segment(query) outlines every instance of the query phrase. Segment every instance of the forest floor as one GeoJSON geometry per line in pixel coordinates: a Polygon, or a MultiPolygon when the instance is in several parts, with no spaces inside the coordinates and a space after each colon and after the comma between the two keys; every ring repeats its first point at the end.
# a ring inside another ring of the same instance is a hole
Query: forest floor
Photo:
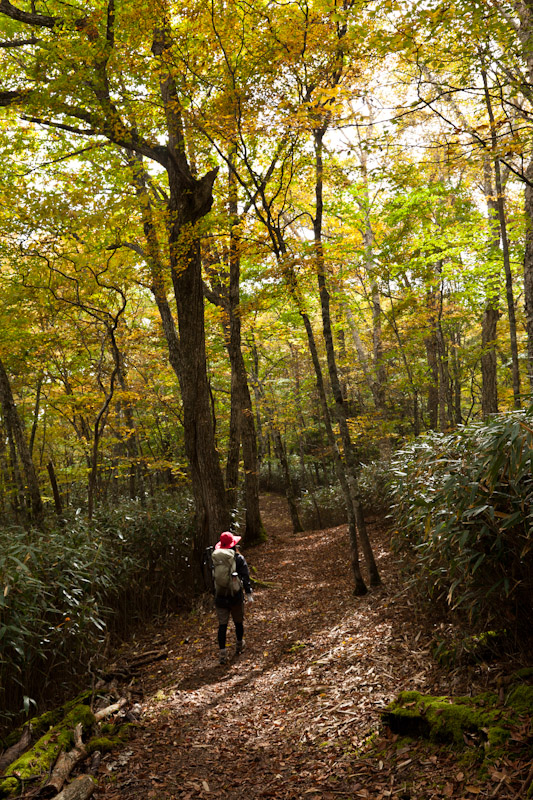
{"type": "MultiPolygon", "coordinates": [[[[353,798],[417,800],[428,798],[519,798],[529,766],[512,755],[494,762],[481,778],[475,762],[449,747],[400,738],[380,729],[380,711],[403,690],[412,689],[431,694],[470,694],[496,687],[504,665],[493,664],[444,670],[431,658],[431,645],[439,631],[403,583],[389,547],[386,527],[377,519],[369,519],[369,531],[384,584],[361,598],[353,597],[346,526],[292,535],[284,499],[268,494],[262,501],[263,518],[269,537],[266,543],[244,552],[254,576],[269,587],[255,589],[255,602],[246,606],[244,653],[224,667],[218,664],[215,612],[207,598],[189,615],[169,619],[161,626],[145,630],[117,654],[117,663],[158,647],[166,649],[166,659],[144,667],[134,687],[143,712],[128,744],[104,756],[98,776],[97,800],[187,800],[216,797],[224,800],[320,798],[338,800],[353,798]]],[[[230,621],[227,646],[234,647],[234,631],[230,621]]]]}

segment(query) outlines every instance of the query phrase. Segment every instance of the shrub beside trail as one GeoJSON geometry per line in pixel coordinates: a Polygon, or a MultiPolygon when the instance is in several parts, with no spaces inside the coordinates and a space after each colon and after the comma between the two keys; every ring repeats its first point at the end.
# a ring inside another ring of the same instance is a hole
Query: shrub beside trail
{"type": "Polygon", "coordinates": [[[397,453],[393,461],[391,486],[397,546],[406,556],[412,568],[413,581],[431,600],[459,613],[479,630],[503,629],[518,640],[527,632],[533,609],[533,416],[531,411],[510,413],[496,417],[485,423],[467,426],[447,435],[432,433],[414,441],[397,453]]]}
{"type": "Polygon", "coordinates": [[[6,727],[21,710],[25,711],[80,672],[85,672],[97,663],[109,639],[124,636],[143,620],[153,619],[190,602],[191,590],[190,540],[192,517],[188,504],[184,502],[177,506],[162,505],[144,509],[133,503],[99,513],[90,524],[80,516],[67,521],[65,525],[44,532],[11,526],[0,530],[0,729],[6,727]]]}

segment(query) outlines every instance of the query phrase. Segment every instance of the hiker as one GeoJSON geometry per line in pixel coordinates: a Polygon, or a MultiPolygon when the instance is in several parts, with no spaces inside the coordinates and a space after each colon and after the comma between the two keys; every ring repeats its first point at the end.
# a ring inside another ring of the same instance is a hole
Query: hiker
{"type": "Polygon", "coordinates": [[[226,664],[228,659],[226,648],[226,636],[230,614],[235,626],[236,642],[235,655],[241,655],[245,645],[243,636],[244,630],[243,622],[244,616],[244,592],[249,602],[253,602],[253,598],[248,566],[245,557],[238,551],[237,546],[242,537],[234,535],[226,531],[221,534],[212,554],[212,560],[214,564],[213,572],[215,587],[215,606],[219,625],[217,638],[219,649],[219,664],[226,664]],[[224,558],[229,566],[225,571],[220,565],[224,558]]]}

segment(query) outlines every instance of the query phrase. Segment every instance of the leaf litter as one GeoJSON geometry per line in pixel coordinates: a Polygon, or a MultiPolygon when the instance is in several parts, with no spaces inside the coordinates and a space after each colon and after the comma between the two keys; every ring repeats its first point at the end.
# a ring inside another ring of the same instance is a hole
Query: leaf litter
{"type": "MultiPolygon", "coordinates": [[[[246,606],[244,653],[224,667],[217,664],[216,621],[211,600],[205,597],[189,615],[172,618],[143,632],[121,655],[166,646],[167,659],[141,668],[129,690],[141,699],[142,715],[127,746],[127,760],[112,752],[103,758],[94,797],[101,800],[189,799],[197,798],[294,800],[298,798],[424,800],[431,798],[516,798],[526,782],[529,765],[519,756],[498,761],[480,780],[477,767],[463,763],[458,752],[421,741],[405,741],[380,728],[380,712],[400,691],[412,689],[435,694],[466,694],[485,690],[496,683],[501,665],[478,665],[447,672],[430,657],[437,624],[406,589],[388,543],[388,529],[375,517],[367,521],[383,583],[363,597],[353,597],[348,534],[345,526],[292,535],[284,499],[268,494],[262,500],[262,513],[269,535],[268,542],[244,553],[260,583],[254,594],[255,603],[246,606]]],[[[228,646],[234,645],[232,624],[228,628],[228,646]]],[[[531,737],[530,725],[524,736],[531,737]]]]}

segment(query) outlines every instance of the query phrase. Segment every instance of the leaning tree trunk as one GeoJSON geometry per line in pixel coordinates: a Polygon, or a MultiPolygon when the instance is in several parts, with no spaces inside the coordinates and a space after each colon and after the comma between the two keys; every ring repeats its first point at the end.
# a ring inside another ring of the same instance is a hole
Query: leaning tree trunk
{"type": "Polygon", "coordinates": [[[287,288],[297,307],[306,331],[309,349],[314,369],[321,410],[329,445],[333,454],[335,472],[343,493],[346,508],[351,549],[351,563],[354,580],[354,595],[359,596],[364,595],[368,591],[361,572],[360,566],[357,522],[346,472],[347,465],[343,462],[340,455],[332,425],[325,384],[313,330],[310,319],[303,306],[298,289],[297,280],[290,258],[288,258],[283,240],[280,234],[270,227],[270,232],[279,248],[278,256],[287,288]]]}
{"type": "Polygon", "coordinates": [[[8,427],[12,431],[13,438],[24,473],[31,521],[40,526],[44,519],[44,511],[37,476],[26,439],[22,420],[19,415],[14,400],[9,379],[3,363],[0,358],[0,401],[4,417],[8,427]]]}
{"type": "Polygon", "coordinates": [[[367,588],[360,570],[358,535],[359,526],[365,520],[357,519],[344,465],[341,459],[331,421],[325,385],[313,331],[309,317],[304,311],[300,309],[300,314],[306,330],[310,352],[314,368],[317,387],[328,441],[333,454],[335,471],[344,496],[348,522],[348,529],[352,554],[351,562],[354,581],[354,593],[357,597],[367,593],[367,588]]]}
{"type": "Polygon", "coordinates": [[[278,459],[284,482],[284,492],[289,509],[294,534],[303,530],[299,516],[296,496],[294,491],[293,482],[290,473],[288,461],[280,432],[274,423],[275,415],[273,410],[269,405],[265,397],[263,388],[256,372],[255,377],[255,382],[256,390],[261,397],[269,419],[270,427],[270,432],[274,445],[274,449],[277,460],[278,459]]]}
{"type": "Polygon", "coordinates": [[[355,459],[347,422],[347,412],[340,384],[336,360],[331,322],[330,301],[326,278],[322,237],[323,191],[323,171],[322,152],[325,127],[314,131],[316,176],[315,193],[316,203],[314,225],[315,258],[322,315],[323,338],[325,343],[329,377],[335,404],[335,411],[340,431],[348,469],[347,476],[358,531],[365,560],[369,574],[371,587],[380,585],[381,580],[366,528],[360,497],[355,459]]]}

